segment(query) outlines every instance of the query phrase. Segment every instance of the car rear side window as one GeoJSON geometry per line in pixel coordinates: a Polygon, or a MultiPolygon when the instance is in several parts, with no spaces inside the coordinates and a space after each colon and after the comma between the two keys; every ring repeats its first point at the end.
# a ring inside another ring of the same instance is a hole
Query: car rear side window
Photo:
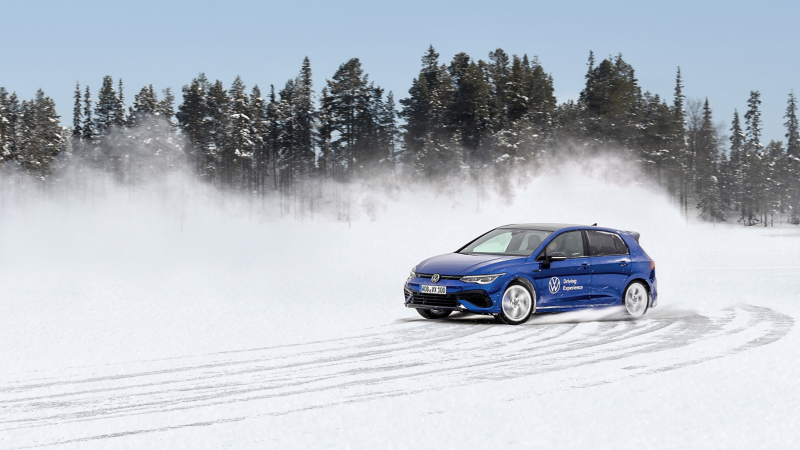
{"type": "Polygon", "coordinates": [[[590,256],[601,256],[624,255],[630,254],[627,246],[617,234],[613,233],[591,230],[587,230],[587,235],[589,243],[590,256]]]}

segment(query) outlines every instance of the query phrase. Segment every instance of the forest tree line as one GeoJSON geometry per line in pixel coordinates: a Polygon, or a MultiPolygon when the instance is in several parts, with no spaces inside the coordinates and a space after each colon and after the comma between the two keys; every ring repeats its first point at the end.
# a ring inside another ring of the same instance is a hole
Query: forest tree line
{"type": "Polygon", "coordinates": [[[64,127],[53,101],[39,89],[34,99],[24,101],[0,86],[0,165],[13,166],[46,182],[56,180],[67,161],[79,161],[82,166],[102,169],[131,184],[146,179],[149,173],[189,162],[199,177],[221,187],[263,196],[274,192],[298,205],[311,208],[325,196],[324,187],[388,172],[402,179],[433,180],[459,176],[476,183],[505,181],[514,168],[535,169],[546,157],[623,151],[640,163],[644,175],[663,186],[689,215],[692,209],[705,221],[736,220],[744,225],[768,224],[777,213],[785,214],[792,223],[800,223],[800,137],[795,94],[790,92],[785,112],[786,141],[763,143],[760,92],[751,91],[743,116],[734,110],[729,130],[715,123],[710,102],[685,98],[679,68],[671,100],[641,90],[632,68],[620,55],[597,61],[590,51],[584,87],[577,101],[556,102],[552,78],[535,57],[509,55],[500,48],[489,53],[487,62],[460,52],[446,65],[432,46],[424,53],[419,75],[413,79],[407,97],[398,101],[368,78],[357,57],[343,63],[317,94],[313,86],[310,62],[306,57],[297,76],[278,89],[263,91],[256,85],[249,90],[238,76],[227,89],[219,80],[212,82],[202,73],[182,88],[182,101],[175,107],[175,95],[168,87],[158,95],[152,85],[143,87],[128,107],[122,81],[105,76],[95,98],[88,86],[76,85],[71,127],[64,127]]]}

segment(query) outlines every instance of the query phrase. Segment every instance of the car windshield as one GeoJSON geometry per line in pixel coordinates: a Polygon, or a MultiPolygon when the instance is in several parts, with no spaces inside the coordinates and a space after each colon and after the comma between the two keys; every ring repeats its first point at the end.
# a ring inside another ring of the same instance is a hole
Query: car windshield
{"type": "Polygon", "coordinates": [[[513,229],[504,228],[497,229],[485,234],[463,247],[458,253],[467,254],[489,254],[509,256],[530,256],[532,253],[552,232],[548,231],[525,229],[513,229]]]}

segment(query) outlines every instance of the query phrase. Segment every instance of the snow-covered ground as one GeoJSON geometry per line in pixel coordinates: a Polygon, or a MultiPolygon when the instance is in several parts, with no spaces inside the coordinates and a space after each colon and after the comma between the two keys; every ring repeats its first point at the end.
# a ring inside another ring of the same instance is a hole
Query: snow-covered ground
{"type": "Polygon", "coordinates": [[[365,215],[349,224],[326,219],[266,218],[252,212],[254,207],[193,199],[191,182],[182,194],[156,198],[119,188],[98,201],[23,199],[6,195],[0,205],[0,449],[58,445],[64,448],[488,448],[790,448],[800,440],[800,333],[794,323],[800,316],[800,226],[768,228],[688,223],[665,197],[645,187],[564,171],[516,189],[513,203],[466,192],[446,196],[422,191],[370,199],[378,205],[376,221],[365,215]],[[644,249],[656,260],[660,293],[659,306],[638,322],[620,320],[615,310],[541,316],[517,327],[498,325],[484,317],[463,315],[444,321],[427,321],[402,306],[401,287],[411,267],[428,256],[451,251],[477,235],[498,225],[523,222],[593,223],[641,232],[644,249]]]}

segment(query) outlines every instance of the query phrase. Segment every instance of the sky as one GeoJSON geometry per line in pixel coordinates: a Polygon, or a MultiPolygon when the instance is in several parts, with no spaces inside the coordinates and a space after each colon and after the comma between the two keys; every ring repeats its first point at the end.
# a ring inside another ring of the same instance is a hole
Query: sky
{"type": "Polygon", "coordinates": [[[341,64],[356,56],[372,81],[401,98],[406,97],[412,80],[419,72],[421,56],[431,43],[441,55],[440,62],[449,62],[454,54],[464,51],[476,59],[488,59],[488,52],[500,47],[510,54],[537,56],[546,71],[553,75],[558,102],[577,98],[583,86],[589,50],[600,58],[621,53],[634,68],[642,89],[672,99],[677,68],[681,67],[687,98],[708,98],[716,121],[725,121],[728,128],[735,107],[743,114],[751,90],[761,91],[765,141],[785,139],[784,117],[789,91],[800,91],[800,49],[797,32],[800,2],[765,0],[759,2],[683,0],[656,3],[631,0],[491,1],[425,1],[379,2],[358,0],[320,1],[152,1],[1,1],[0,85],[24,98],[32,98],[39,87],[55,100],[64,124],[71,124],[74,84],[89,85],[95,96],[105,74],[124,81],[128,105],[141,87],[152,83],[158,91],[171,86],[180,104],[180,88],[201,72],[228,85],[239,74],[250,89],[256,83],[264,91],[273,83],[277,90],[298,73],[304,56],[310,58],[317,93],[341,64]]]}

